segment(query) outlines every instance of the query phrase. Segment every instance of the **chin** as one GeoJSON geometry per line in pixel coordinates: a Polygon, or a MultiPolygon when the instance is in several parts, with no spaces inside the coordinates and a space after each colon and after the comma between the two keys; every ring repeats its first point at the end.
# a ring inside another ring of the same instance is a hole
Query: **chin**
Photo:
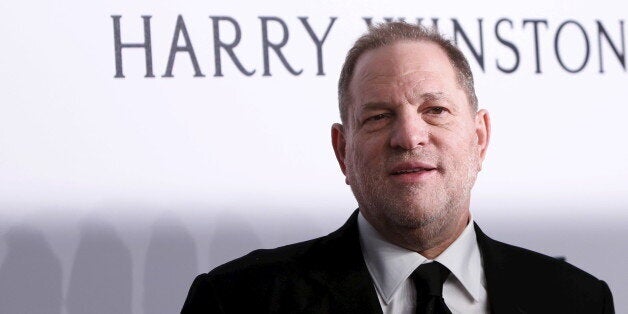
{"type": "Polygon", "coordinates": [[[407,207],[402,210],[400,210],[395,213],[391,212],[387,212],[387,220],[394,223],[398,227],[413,229],[422,228],[436,223],[443,218],[444,215],[438,211],[430,209],[411,207],[407,207]],[[411,208],[411,210],[407,209],[411,208]]]}

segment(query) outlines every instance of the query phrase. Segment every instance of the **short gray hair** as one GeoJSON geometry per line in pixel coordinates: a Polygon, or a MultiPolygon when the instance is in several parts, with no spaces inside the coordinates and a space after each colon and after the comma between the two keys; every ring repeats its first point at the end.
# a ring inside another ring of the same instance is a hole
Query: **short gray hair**
{"type": "Polygon", "coordinates": [[[361,55],[370,50],[391,45],[397,42],[406,40],[415,41],[426,41],[435,43],[445,51],[453,66],[456,71],[459,85],[465,90],[469,102],[473,110],[477,112],[478,106],[478,101],[475,92],[473,75],[468,62],[463,53],[449,40],[434,29],[429,29],[420,25],[415,25],[404,22],[388,22],[369,27],[368,31],[358,39],[348,53],[342,68],[338,84],[338,96],[340,116],[343,124],[347,124],[348,114],[348,104],[351,100],[351,96],[349,91],[349,87],[357,61],[361,55]]]}

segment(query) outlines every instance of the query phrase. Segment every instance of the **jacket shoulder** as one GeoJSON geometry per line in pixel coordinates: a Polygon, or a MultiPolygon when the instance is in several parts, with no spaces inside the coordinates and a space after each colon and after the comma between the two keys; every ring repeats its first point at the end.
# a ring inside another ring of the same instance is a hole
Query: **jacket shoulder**
{"type": "Polygon", "coordinates": [[[215,268],[207,274],[208,278],[214,278],[218,279],[224,277],[245,275],[246,276],[270,274],[277,275],[276,272],[286,272],[295,264],[299,264],[312,247],[322,239],[318,238],[271,249],[260,249],[252,251],[246,255],[226,263],[215,268]]]}
{"type": "Polygon", "coordinates": [[[554,281],[563,281],[577,283],[580,285],[595,285],[599,284],[599,279],[579,268],[573,265],[561,258],[552,257],[527,249],[497,241],[494,240],[495,249],[502,252],[503,260],[504,265],[518,266],[518,273],[522,276],[530,278],[543,277],[546,282],[549,278],[554,281]]]}
{"type": "Polygon", "coordinates": [[[182,313],[251,313],[298,312],[309,305],[312,299],[308,296],[320,294],[320,288],[308,279],[308,273],[320,252],[315,248],[324,241],[324,237],[272,249],[264,249],[256,250],[244,256],[217,267],[207,273],[198,276],[189,291],[182,313]]]}
{"type": "Polygon", "coordinates": [[[215,268],[208,273],[198,276],[190,289],[182,313],[280,313],[329,312],[331,296],[330,282],[348,289],[370,285],[369,280],[360,280],[366,272],[359,245],[357,226],[357,210],[340,229],[322,237],[272,249],[256,250],[244,256],[215,268]]]}
{"type": "Polygon", "coordinates": [[[275,276],[287,273],[292,275],[297,272],[335,269],[344,266],[353,267],[356,259],[361,259],[357,226],[357,209],[342,227],[325,236],[272,249],[260,249],[218,267],[208,273],[209,278],[236,277],[245,275],[249,278],[271,275],[275,276]]]}
{"type": "Polygon", "coordinates": [[[552,257],[527,249],[494,240],[485,235],[477,228],[478,239],[484,264],[489,289],[498,294],[503,293],[492,288],[506,289],[522,300],[537,300],[536,305],[530,302],[528,310],[532,312],[550,309],[573,309],[572,313],[613,313],[612,295],[606,283],[562,259],[552,257]],[[498,286],[491,288],[491,281],[498,286]]]}

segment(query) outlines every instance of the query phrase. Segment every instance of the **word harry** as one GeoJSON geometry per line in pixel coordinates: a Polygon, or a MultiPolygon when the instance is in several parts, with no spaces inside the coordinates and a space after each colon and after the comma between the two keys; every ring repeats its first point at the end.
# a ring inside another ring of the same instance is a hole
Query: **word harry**
{"type": "MultiPolygon", "coordinates": [[[[492,28],[491,47],[495,46],[501,54],[493,57],[496,71],[507,74],[515,72],[524,67],[526,71],[538,74],[543,73],[543,57],[552,52],[560,69],[569,73],[579,73],[585,69],[592,58],[593,36],[597,47],[598,73],[604,73],[604,55],[616,60],[612,64],[626,71],[626,58],[624,24],[623,20],[618,21],[618,32],[611,31],[599,20],[595,21],[594,31],[588,30],[579,21],[567,20],[550,29],[547,19],[524,19],[518,24],[507,18],[501,18],[493,23],[492,28]],[[577,38],[581,45],[579,49],[561,48],[561,37],[577,38]],[[522,65],[522,59],[528,61],[529,69],[522,65]],[[504,55],[510,55],[504,59],[504,55]]],[[[227,16],[210,16],[213,31],[214,77],[222,77],[224,63],[227,56],[240,73],[246,76],[252,76],[257,73],[257,69],[245,65],[236,52],[242,38],[242,31],[240,25],[234,18],[227,16]],[[226,40],[225,32],[234,34],[232,40],[226,40]]],[[[259,19],[261,31],[261,44],[262,76],[271,76],[271,55],[275,56],[287,72],[297,77],[304,73],[304,69],[298,69],[288,61],[285,50],[290,38],[288,25],[282,18],[262,15],[259,19]]],[[[143,49],[145,57],[145,78],[155,78],[153,64],[153,46],[151,34],[151,16],[147,15],[142,16],[144,39],[140,42],[122,41],[121,15],[112,15],[115,59],[115,78],[125,78],[123,70],[123,53],[131,49],[143,49]]],[[[466,47],[460,48],[469,52],[471,56],[470,61],[475,61],[482,72],[486,72],[490,52],[485,51],[485,24],[482,18],[476,19],[477,27],[470,31],[453,17],[450,21],[452,37],[457,45],[464,43],[466,47]]],[[[169,78],[173,77],[175,61],[181,54],[187,55],[193,69],[194,77],[205,77],[202,71],[186,25],[182,16],[178,14],[168,55],[168,60],[164,73],[161,77],[169,78]]],[[[316,76],[325,76],[323,48],[338,17],[330,17],[326,25],[313,27],[307,17],[297,17],[300,23],[307,33],[316,50],[316,76]]],[[[374,23],[372,17],[362,17],[363,21],[367,27],[374,23]]],[[[439,29],[439,18],[431,18],[432,26],[439,29]]],[[[423,18],[417,18],[416,23],[423,24],[423,18]]],[[[394,18],[384,18],[385,22],[394,18]]]]}
{"type": "MultiPolygon", "coordinates": [[[[251,76],[256,73],[256,69],[247,69],[236,54],[235,49],[240,42],[242,36],[240,26],[236,20],[227,16],[211,16],[213,31],[214,63],[215,67],[214,76],[219,77],[223,76],[222,68],[223,60],[221,52],[225,52],[241,73],[247,76],[251,76]],[[236,35],[232,42],[225,42],[221,37],[221,26],[224,22],[230,24],[236,35]]],[[[271,52],[275,53],[283,65],[291,74],[296,76],[302,73],[302,69],[296,70],[288,61],[282,50],[289,40],[289,33],[287,24],[281,19],[277,17],[259,17],[261,24],[262,40],[263,72],[262,76],[271,76],[269,59],[271,52]],[[278,24],[282,30],[282,39],[278,42],[272,42],[269,38],[269,24],[278,24]]],[[[150,16],[142,16],[144,31],[144,41],[140,43],[123,43],[121,39],[121,30],[120,21],[121,15],[112,15],[114,30],[114,46],[115,52],[116,78],[124,78],[122,63],[122,49],[135,48],[140,48],[145,50],[146,70],[145,77],[154,77],[152,57],[152,48],[150,16]]],[[[180,53],[188,54],[194,70],[194,77],[205,77],[202,72],[185,23],[180,14],[177,19],[165,73],[161,77],[173,77],[173,69],[176,56],[180,53]],[[182,35],[184,44],[179,46],[179,39],[182,35]]],[[[332,17],[324,33],[320,36],[315,33],[310,24],[307,17],[298,17],[316,47],[316,52],[318,68],[317,75],[324,76],[322,47],[336,19],[332,17]]]]}

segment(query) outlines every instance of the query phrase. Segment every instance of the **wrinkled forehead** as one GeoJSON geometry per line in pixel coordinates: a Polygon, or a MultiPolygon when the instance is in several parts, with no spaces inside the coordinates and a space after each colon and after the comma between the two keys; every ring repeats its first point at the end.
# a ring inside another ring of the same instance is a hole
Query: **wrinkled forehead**
{"type": "Polygon", "coordinates": [[[372,75],[403,75],[416,70],[441,73],[454,79],[456,78],[455,70],[449,58],[444,50],[437,44],[430,41],[399,41],[389,45],[380,47],[364,52],[357,60],[353,75],[351,82],[356,78],[372,75]]]}
{"type": "Polygon", "coordinates": [[[354,101],[364,96],[390,93],[392,88],[402,89],[410,95],[414,93],[452,91],[460,88],[455,70],[444,50],[436,44],[428,41],[402,41],[391,45],[377,48],[366,52],[358,59],[349,88],[350,95],[354,101]]]}

